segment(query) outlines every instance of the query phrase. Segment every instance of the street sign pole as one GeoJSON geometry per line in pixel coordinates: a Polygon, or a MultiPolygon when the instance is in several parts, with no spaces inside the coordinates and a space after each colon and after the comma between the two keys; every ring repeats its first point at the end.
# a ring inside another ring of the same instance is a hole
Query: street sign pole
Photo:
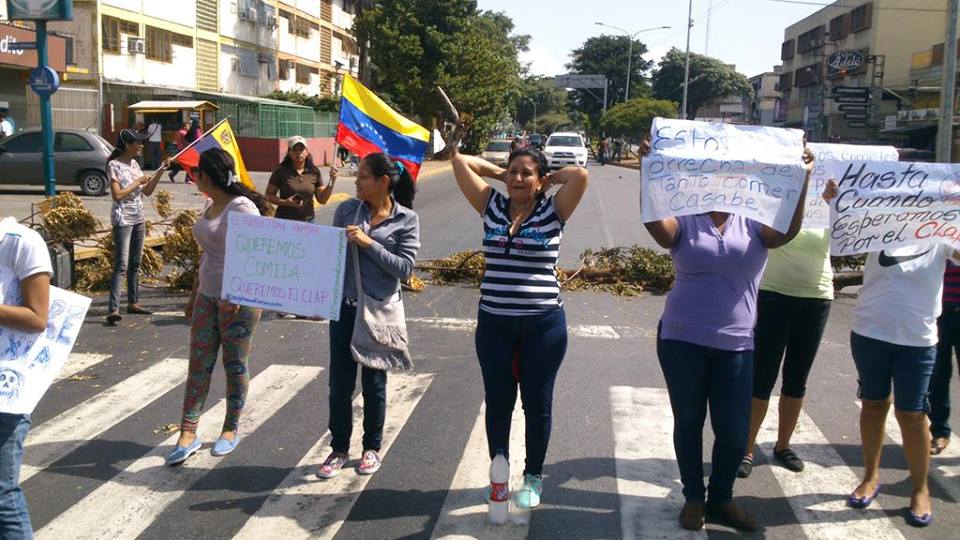
{"type": "MultiPolygon", "coordinates": [[[[54,135],[53,129],[52,110],[49,93],[39,93],[42,134],[42,158],[43,176],[45,184],[45,192],[48,197],[56,196],[55,162],[53,157],[54,135]]],[[[48,62],[48,54],[46,21],[38,20],[36,26],[38,61],[38,69],[46,69],[48,62]]]]}

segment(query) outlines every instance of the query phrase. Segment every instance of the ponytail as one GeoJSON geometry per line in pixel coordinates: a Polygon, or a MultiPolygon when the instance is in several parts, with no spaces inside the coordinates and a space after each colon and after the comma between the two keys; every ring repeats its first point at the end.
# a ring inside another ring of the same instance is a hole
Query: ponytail
{"type": "Polygon", "coordinates": [[[220,148],[212,148],[202,153],[199,160],[198,168],[205,173],[215,188],[234,195],[246,197],[256,205],[261,215],[269,215],[270,207],[265,197],[260,193],[245,186],[236,175],[234,160],[230,154],[220,148]]]}
{"type": "Polygon", "coordinates": [[[398,160],[393,160],[383,153],[373,153],[366,156],[364,160],[375,177],[387,176],[390,180],[389,191],[397,203],[412,210],[416,191],[416,187],[412,177],[402,162],[398,160]]]}

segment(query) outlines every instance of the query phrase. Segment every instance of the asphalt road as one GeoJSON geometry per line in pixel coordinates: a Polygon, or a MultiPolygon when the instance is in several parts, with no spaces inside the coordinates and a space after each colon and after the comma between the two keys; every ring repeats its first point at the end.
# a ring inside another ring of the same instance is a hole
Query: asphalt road
{"type": "MultiPolygon", "coordinates": [[[[565,295],[571,343],[557,382],[553,434],[547,457],[543,505],[529,514],[513,513],[511,525],[487,526],[481,498],[488,464],[482,427],[482,387],[471,333],[479,294],[469,286],[433,287],[405,298],[416,371],[391,375],[384,466],[374,477],[361,477],[347,469],[334,481],[319,481],[312,475],[327,452],[328,324],[266,316],[256,331],[250,365],[252,380],[239,450],[223,458],[210,457],[209,448],[220,428],[224,387],[221,371],[216,372],[200,434],[208,445],[182,467],[171,469],[161,465],[174,436],[161,429],[179,421],[190,329],[180,313],[184,299],[161,290],[147,292],[144,303],[158,311],[154,316],[128,316],[115,328],[102,325],[106,298],[97,297],[63,379],[56,382],[34,413],[34,428],[27,442],[24,486],[38,538],[372,538],[628,538],[729,537],[735,532],[712,524],[701,534],[682,533],[675,524],[682,499],[671,443],[669,406],[655,352],[655,328],[664,303],[662,296],[618,297],[600,293],[573,292],[565,295]]],[[[770,465],[773,421],[763,433],[762,457],[751,478],[737,482],[736,495],[764,528],[756,538],[943,538],[960,531],[960,441],[955,440],[947,456],[936,458],[931,475],[936,523],[924,531],[905,526],[902,511],[909,503],[909,475],[893,429],[884,454],[881,497],[869,511],[846,510],[842,501],[861,475],[855,369],[847,345],[854,299],[838,298],[809,384],[808,402],[793,446],[809,465],[801,475],[770,465]]],[[[583,249],[609,245],[653,245],[639,221],[636,170],[591,166],[591,190],[565,230],[562,264],[572,266],[583,249]]],[[[416,205],[422,223],[423,260],[479,246],[480,223],[446,172],[422,179],[416,205]]],[[[518,415],[512,435],[513,482],[522,469],[522,416],[518,415]]],[[[320,221],[329,223],[333,208],[323,208],[320,221]]],[[[705,449],[713,442],[707,427],[705,449]]]]}

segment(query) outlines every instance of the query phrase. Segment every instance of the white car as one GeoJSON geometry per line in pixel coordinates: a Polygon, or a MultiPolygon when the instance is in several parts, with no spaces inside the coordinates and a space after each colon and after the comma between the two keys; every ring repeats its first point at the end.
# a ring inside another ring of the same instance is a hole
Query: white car
{"type": "Polygon", "coordinates": [[[584,167],[587,165],[587,149],[583,139],[580,134],[573,132],[558,132],[550,135],[545,144],[543,152],[548,162],[549,169],[557,169],[572,165],[584,167]]]}
{"type": "Polygon", "coordinates": [[[491,140],[481,154],[481,158],[498,166],[506,167],[510,152],[511,144],[512,144],[510,140],[491,140]]]}

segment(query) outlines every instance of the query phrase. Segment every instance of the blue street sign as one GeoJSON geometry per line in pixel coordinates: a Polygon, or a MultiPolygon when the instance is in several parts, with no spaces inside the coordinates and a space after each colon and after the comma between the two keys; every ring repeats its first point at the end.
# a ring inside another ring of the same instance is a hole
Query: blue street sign
{"type": "Polygon", "coordinates": [[[46,21],[57,20],[73,20],[73,0],[6,0],[7,4],[7,16],[9,20],[42,20],[46,21]]]}
{"type": "Polygon", "coordinates": [[[33,91],[40,96],[45,97],[49,97],[58,90],[60,83],[59,77],[56,71],[52,68],[48,66],[42,66],[31,70],[30,75],[29,84],[33,91]]]}

